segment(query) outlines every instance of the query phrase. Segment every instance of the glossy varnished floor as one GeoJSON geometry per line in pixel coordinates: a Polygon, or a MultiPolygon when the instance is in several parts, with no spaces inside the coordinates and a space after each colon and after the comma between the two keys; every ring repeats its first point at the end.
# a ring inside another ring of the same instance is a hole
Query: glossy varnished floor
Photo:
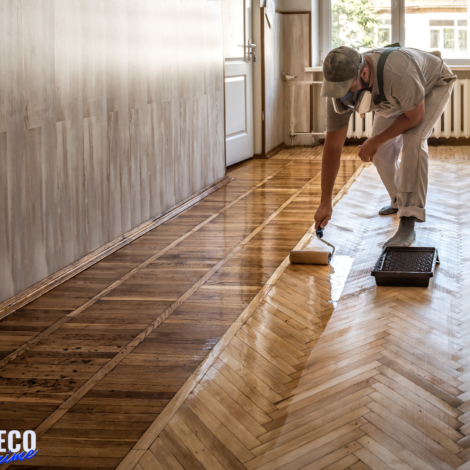
{"type": "MultiPolygon", "coordinates": [[[[0,429],[35,429],[38,435],[38,454],[27,468],[116,468],[127,455],[138,457],[146,451],[132,452],[134,446],[156,439],[154,431],[167,422],[179,407],[178,397],[183,397],[204,369],[204,360],[223,352],[219,341],[266,287],[266,283],[311,225],[320,194],[320,148],[284,151],[276,159],[251,161],[232,171],[233,181],[185,213],[161,226],[0,322],[0,429]]],[[[243,444],[242,455],[223,450],[238,465],[247,460],[244,448],[251,449],[281,393],[285,392],[288,374],[298,365],[299,353],[286,352],[286,368],[278,389],[270,402],[263,398],[263,416],[259,415],[258,405],[248,411],[255,427],[243,444]]],[[[161,453],[168,461],[156,464],[141,462],[143,468],[199,468],[194,446],[188,451],[194,460],[186,461],[189,442],[198,445],[190,435],[180,454],[177,440],[166,427],[162,434],[172,436],[162,444],[169,454],[161,453]]],[[[345,152],[335,193],[339,192],[360,166],[353,147],[345,152]]],[[[290,347],[297,348],[307,333],[316,339],[314,322],[306,318],[307,328],[290,347]]],[[[287,320],[282,315],[269,328],[275,329],[287,320]]],[[[227,414],[227,432],[231,433],[233,419],[227,414]]],[[[231,344],[223,354],[236,355],[231,344]]],[[[287,343],[281,342],[278,352],[282,356],[287,343]]],[[[332,308],[323,301],[322,307],[327,314],[332,308]]],[[[249,321],[258,322],[256,314],[249,321]]],[[[219,464],[229,466],[229,460],[219,464]]]]}
{"type": "MultiPolygon", "coordinates": [[[[127,456],[119,469],[294,469],[363,470],[416,469],[431,470],[470,469],[470,356],[468,307],[470,259],[468,253],[470,230],[468,211],[470,200],[470,165],[467,147],[447,148],[431,148],[432,159],[426,224],[418,226],[416,246],[437,246],[441,262],[428,288],[408,288],[376,287],[370,272],[381,251],[382,244],[395,232],[397,217],[379,217],[376,210],[387,202],[387,196],[373,166],[365,168],[335,208],[334,217],[326,232],[326,237],[337,246],[333,270],[327,267],[281,265],[238,320],[221,339],[214,354],[205,359],[198,375],[188,382],[186,392],[169,404],[127,456]]],[[[277,156],[276,160],[302,158],[300,149],[296,154],[277,156]]]]}

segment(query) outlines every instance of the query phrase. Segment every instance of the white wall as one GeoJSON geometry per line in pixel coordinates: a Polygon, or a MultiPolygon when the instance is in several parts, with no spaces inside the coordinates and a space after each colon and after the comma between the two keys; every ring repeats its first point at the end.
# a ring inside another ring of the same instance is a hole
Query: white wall
{"type": "Polygon", "coordinates": [[[253,115],[254,131],[254,154],[262,154],[262,95],[261,72],[262,57],[261,48],[261,33],[260,29],[261,21],[261,8],[260,3],[264,3],[264,0],[252,0],[253,16],[253,41],[257,46],[256,48],[257,62],[253,64],[253,103],[254,111],[253,115]]]}
{"type": "Polygon", "coordinates": [[[311,4],[312,32],[312,65],[316,66],[320,65],[321,55],[320,57],[321,49],[321,36],[322,32],[321,28],[320,11],[320,0],[311,0],[311,4]]]}

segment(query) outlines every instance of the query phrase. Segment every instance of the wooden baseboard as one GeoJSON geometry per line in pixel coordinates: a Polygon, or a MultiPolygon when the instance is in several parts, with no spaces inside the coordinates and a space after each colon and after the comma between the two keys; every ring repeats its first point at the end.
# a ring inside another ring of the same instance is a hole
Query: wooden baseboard
{"type": "Polygon", "coordinates": [[[268,159],[274,156],[278,153],[283,149],[287,147],[285,143],[283,142],[265,154],[256,154],[252,157],[255,159],[268,159]]]}
{"type": "Polygon", "coordinates": [[[243,166],[254,159],[254,157],[251,157],[247,159],[236,163],[226,167],[226,170],[227,174],[236,169],[243,166]]]}
{"type": "Polygon", "coordinates": [[[268,153],[266,154],[255,154],[251,157],[247,159],[234,164],[229,166],[227,166],[227,172],[233,171],[233,170],[246,163],[254,159],[268,159],[280,152],[280,151],[288,146],[284,143],[281,143],[281,144],[277,146],[268,153]]]}
{"type": "Polygon", "coordinates": [[[286,148],[286,144],[283,142],[268,152],[266,154],[267,158],[270,158],[274,156],[278,153],[285,148],[286,148]]]}
{"type": "Polygon", "coordinates": [[[460,137],[462,138],[437,138],[433,137],[428,139],[428,145],[433,146],[469,146],[470,144],[470,138],[460,137]]]}
{"type": "Polygon", "coordinates": [[[304,148],[309,149],[317,147],[321,145],[324,145],[317,142],[312,144],[306,145],[297,145],[289,146],[291,145],[286,146],[286,148],[291,149],[300,148],[304,148]]]}
{"type": "MultiPolygon", "coordinates": [[[[428,139],[428,146],[470,146],[470,139],[464,138],[437,138],[433,137],[428,139]]],[[[368,138],[361,138],[359,139],[353,138],[345,140],[345,145],[362,145],[368,138]]],[[[325,140],[320,138],[319,143],[322,145],[324,145],[325,140]]]]}
{"type": "Polygon", "coordinates": [[[0,320],[4,318],[20,308],[24,306],[83,271],[140,237],[156,227],[187,210],[200,201],[233,180],[233,178],[226,176],[214,184],[203,189],[202,190],[161,214],[149,220],[89,254],[16,295],[0,304],[0,320]]]}

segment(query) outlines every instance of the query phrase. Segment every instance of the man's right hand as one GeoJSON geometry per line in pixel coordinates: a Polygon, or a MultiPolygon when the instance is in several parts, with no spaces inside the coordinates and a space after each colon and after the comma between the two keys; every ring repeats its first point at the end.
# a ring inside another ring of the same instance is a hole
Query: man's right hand
{"type": "Polygon", "coordinates": [[[318,231],[319,227],[323,228],[327,225],[332,216],[333,211],[333,207],[331,202],[322,202],[318,208],[315,214],[315,227],[318,231]]]}

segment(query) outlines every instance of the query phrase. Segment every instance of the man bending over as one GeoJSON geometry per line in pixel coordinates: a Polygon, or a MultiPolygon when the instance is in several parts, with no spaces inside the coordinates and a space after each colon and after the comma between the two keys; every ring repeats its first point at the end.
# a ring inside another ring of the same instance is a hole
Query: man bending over
{"type": "Polygon", "coordinates": [[[373,50],[362,54],[351,48],[344,46],[332,50],[325,59],[323,67],[324,76],[321,95],[326,97],[326,138],[322,156],[321,203],[315,215],[315,227],[325,227],[332,216],[332,197],[334,184],[339,168],[342,149],[346,138],[350,116],[355,111],[362,113],[376,111],[371,137],[360,147],[359,156],[363,162],[373,162],[390,196],[390,204],[379,210],[380,215],[398,214],[400,221],[398,232],[383,246],[409,246],[415,239],[415,222],[424,222],[428,177],[428,149],[427,140],[449,101],[456,77],[442,60],[439,53],[430,53],[394,45],[387,48],[373,50]],[[397,158],[403,149],[401,163],[397,158]]]}

